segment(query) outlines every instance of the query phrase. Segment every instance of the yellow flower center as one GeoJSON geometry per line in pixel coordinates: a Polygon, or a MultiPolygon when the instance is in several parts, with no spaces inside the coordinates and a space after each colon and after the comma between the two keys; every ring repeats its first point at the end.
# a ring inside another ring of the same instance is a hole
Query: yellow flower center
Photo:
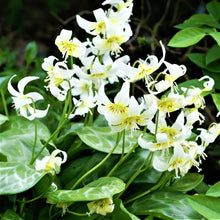
{"type": "Polygon", "coordinates": [[[117,114],[125,114],[128,110],[128,108],[123,105],[119,104],[111,104],[107,106],[107,109],[111,111],[112,113],[117,114]]]}

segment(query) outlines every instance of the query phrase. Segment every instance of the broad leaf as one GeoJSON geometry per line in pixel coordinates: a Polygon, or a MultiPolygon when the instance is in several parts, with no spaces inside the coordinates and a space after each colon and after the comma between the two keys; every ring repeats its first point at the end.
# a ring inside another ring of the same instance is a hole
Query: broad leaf
{"type": "Polygon", "coordinates": [[[205,54],[201,53],[189,53],[191,54],[187,54],[187,57],[194,63],[198,66],[202,68],[206,68],[207,67],[205,61],[205,54]]]}
{"type": "Polygon", "coordinates": [[[170,41],[169,40],[168,46],[175,47],[187,47],[195,44],[201,40],[206,34],[202,29],[194,27],[190,28],[188,28],[181,30],[174,35],[170,41]]]}
{"type": "Polygon", "coordinates": [[[215,20],[219,22],[220,20],[220,2],[216,0],[212,0],[214,1],[209,2],[206,6],[207,9],[211,16],[212,15],[215,19],[215,20]]]}
{"type": "Polygon", "coordinates": [[[10,209],[6,210],[5,212],[1,218],[3,220],[22,220],[22,218],[12,210],[10,209]]]}
{"type": "Polygon", "coordinates": [[[121,180],[117,178],[113,177],[103,177],[88,184],[84,187],[76,190],[58,190],[54,192],[49,193],[48,192],[46,196],[48,200],[51,200],[57,203],[66,203],[76,201],[90,201],[107,198],[112,198],[112,196],[124,190],[125,186],[124,182],[121,180]]]}
{"type": "Polygon", "coordinates": [[[185,194],[177,192],[173,192],[157,191],[159,192],[154,192],[147,196],[141,198],[137,200],[131,204],[127,206],[128,211],[129,211],[136,215],[151,215],[151,214],[156,217],[164,219],[201,219],[201,217],[198,213],[194,211],[192,207],[190,206],[185,197],[185,194]]]}
{"type": "Polygon", "coordinates": [[[195,195],[191,196],[188,196],[187,199],[191,206],[199,213],[205,217],[212,220],[216,219],[220,219],[220,208],[219,210],[220,204],[220,198],[210,197],[212,196],[200,195],[195,195]]]}
{"type": "MultiPolygon", "coordinates": [[[[32,149],[34,142],[35,133],[34,122],[30,121],[27,120],[21,117],[12,117],[11,119],[10,117],[9,129],[0,133],[0,153],[1,153],[7,157],[7,161],[10,162],[17,162],[24,163],[28,164],[29,163],[31,159],[32,149]]],[[[50,137],[49,129],[48,131],[47,127],[38,121],[38,132],[36,150],[35,152],[39,152],[42,147],[41,140],[47,141],[46,140],[50,137]]],[[[45,148],[42,153],[41,157],[48,155],[49,155],[49,153],[45,148]]]]}
{"type": "Polygon", "coordinates": [[[195,27],[201,27],[201,30],[203,25],[210,26],[208,27],[220,28],[220,26],[218,22],[210,15],[206,14],[194,14],[188,19],[183,22],[185,23],[180,24],[175,26],[176,28],[183,29],[195,27]]]}
{"type": "Polygon", "coordinates": [[[6,123],[4,122],[8,121],[8,117],[4,115],[0,114],[0,125],[6,123]]]}
{"type": "MultiPolygon", "coordinates": [[[[82,141],[90,147],[99,151],[107,153],[111,151],[111,150],[114,146],[116,142],[117,137],[117,133],[111,130],[111,128],[107,127],[82,127],[78,129],[77,128],[76,132],[82,141]]],[[[125,146],[125,153],[127,153],[137,142],[138,137],[142,134],[142,131],[136,130],[131,133],[131,131],[126,131],[125,146]]],[[[122,140],[120,140],[120,141],[113,153],[116,154],[121,154],[122,150],[122,140]]],[[[147,134],[145,136],[151,138],[151,135],[147,134]]]]}
{"type": "Polygon", "coordinates": [[[174,191],[180,191],[185,192],[189,191],[193,189],[197,186],[202,182],[204,176],[196,173],[187,173],[185,176],[180,178],[181,179],[176,179],[176,181],[167,189],[170,189],[174,191]]]}
{"type": "Polygon", "coordinates": [[[34,61],[34,60],[37,55],[37,46],[36,42],[32,41],[34,42],[31,42],[26,46],[25,51],[25,56],[27,64],[29,64],[34,61]]]}
{"type": "Polygon", "coordinates": [[[218,111],[220,111],[220,93],[216,93],[218,94],[211,94],[216,107],[217,107],[218,111]]]}
{"type": "Polygon", "coordinates": [[[210,34],[217,43],[220,47],[220,32],[211,32],[210,34]]]}
{"type": "Polygon", "coordinates": [[[218,182],[209,188],[209,189],[206,193],[206,195],[210,196],[219,197],[220,197],[220,181],[218,182]]]}
{"type": "Polygon", "coordinates": [[[34,169],[25,164],[13,162],[0,162],[0,195],[16,194],[17,193],[23,192],[29,189],[35,185],[46,173],[44,172],[38,172],[34,169]]]}
{"type": "Polygon", "coordinates": [[[213,46],[212,46],[206,54],[205,61],[207,66],[209,63],[213,63],[212,62],[217,60],[220,59],[220,46],[216,44],[213,46]]]}

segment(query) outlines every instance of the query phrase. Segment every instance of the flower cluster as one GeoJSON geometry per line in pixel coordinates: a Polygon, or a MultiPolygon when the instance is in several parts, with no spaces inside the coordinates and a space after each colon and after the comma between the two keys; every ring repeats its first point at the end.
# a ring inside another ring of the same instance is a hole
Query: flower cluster
{"type": "MultiPolygon", "coordinates": [[[[162,50],[162,55],[160,59],[153,55],[148,55],[145,60],[139,58],[132,66],[128,55],[121,56],[122,46],[132,35],[129,19],[132,13],[133,1],[129,0],[125,2],[121,0],[105,0],[102,5],[111,5],[106,11],[101,8],[93,11],[95,21],[88,21],[77,14],[76,19],[79,26],[92,36],[91,40],[83,42],[72,36],[72,31],[63,29],[54,42],[62,54],[62,61],[53,56],[45,57],[42,67],[47,73],[45,88],[56,98],[60,101],[70,101],[70,108],[74,105],[73,109],[62,114],[73,120],[75,116],[91,116],[96,107],[99,114],[103,115],[113,131],[120,132],[127,130],[133,131],[137,129],[143,129],[152,135],[151,141],[144,132],[140,135],[137,141],[140,147],[153,152],[152,164],[157,171],[175,171],[176,177],[184,176],[193,165],[200,171],[201,158],[205,158],[205,148],[216,139],[220,132],[220,124],[212,123],[208,129],[200,128],[196,129],[195,123],[201,125],[206,118],[200,111],[205,108],[205,101],[203,97],[203,92],[212,91],[214,84],[214,80],[206,75],[198,80],[202,84],[199,88],[192,86],[186,88],[177,85],[176,80],[187,72],[185,65],[172,64],[165,60],[166,52],[165,47],[161,41],[159,43],[162,50]],[[144,88],[145,94],[136,98],[130,91],[130,87],[140,80],[144,81],[144,88]],[[119,82],[123,82],[119,92],[115,96],[113,100],[106,93],[107,85],[119,82]],[[73,58],[78,58],[80,64],[73,64],[73,58]],[[195,132],[199,134],[196,138],[195,132]]],[[[24,95],[24,88],[27,83],[38,78],[29,76],[21,80],[18,84],[18,93],[11,85],[12,77],[8,85],[9,92],[14,96],[13,100],[16,109],[20,110],[20,114],[31,120],[37,117],[44,117],[48,111],[49,105],[46,110],[35,110],[29,105],[44,98],[39,94],[34,92],[24,95]]],[[[35,170],[51,173],[58,173],[62,163],[66,162],[67,156],[65,152],[57,149],[51,155],[35,162],[35,170]],[[56,155],[63,154],[63,159],[56,155]]],[[[106,199],[88,203],[90,214],[95,212],[102,215],[113,211],[114,205],[111,199],[106,199]]]]}

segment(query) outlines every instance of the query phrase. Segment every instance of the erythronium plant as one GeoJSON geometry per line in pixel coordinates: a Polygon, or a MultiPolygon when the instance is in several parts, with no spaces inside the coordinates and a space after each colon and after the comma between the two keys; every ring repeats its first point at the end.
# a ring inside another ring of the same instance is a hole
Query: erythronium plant
{"type": "Polygon", "coordinates": [[[100,8],[94,11],[94,21],[89,21],[77,15],[77,24],[92,36],[90,40],[83,42],[72,36],[72,31],[63,29],[54,42],[62,54],[63,61],[51,55],[43,60],[42,67],[48,76],[44,79],[47,96],[53,95],[56,104],[50,105],[44,110],[39,109],[38,101],[49,100],[44,98],[39,92],[24,92],[26,85],[32,81],[41,80],[36,76],[28,76],[21,79],[17,85],[18,91],[13,87],[14,75],[8,81],[8,91],[12,96],[13,106],[25,119],[9,117],[9,123],[6,118],[0,122],[11,124],[0,135],[0,156],[5,159],[0,161],[0,191],[1,195],[12,195],[16,197],[7,197],[15,204],[10,209],[2,214],[6,220],[9,214],[18,219],[22,218],[27,219],[29,215],[35,215],[36,219],[69,219],[103,219],[99,216],[105,216],[109,219],[141,219],[149,216],[149,218],[176,219],[176,213],[180,219],[202,218],[198,209],[194,210],[195,204],[187,196],[186,191],[197,192],[204,176],[189,172],[194,165],[200,172],[200,165],[206,156],[205,151],[209,144],[214,142],[220,133],[220,124],[213,122],[208,129],[200,127],[206,118],[200,110],[205,108],[204,92],[209,93],[214,89],[214,80],[207,76],[200,78],[201,86],[197,87],[193,84],[185,86],[177,85],[176,80],[187,72],[184,65],[172,64],[165,60],[166,50],[161,40],[162,57],[158,59],[155,55],[148,55],[145,60],[139,59],[131,66],[129,55],[121,56],[122,46],[132,35],[129,19],[132,13],[133,1],[106,1],[102,4],[111,6],[106,10],[100,8]],[[53,114],[58,115],[54,110],[58,106],[62,106],[62,111],[58,122],[50,134],[47,125],[51,119],[51,115],[47,116],[53,107],[53,114]],[[139,80],[144,81],[144,95],[137,97],[130,93],[130,86],[139,80]],[[112,100],[107,90],[113,83],[118,84],[119,88],[112,100]],[[35,204],[36,200],[41,200],[40,213],[36,213],[30,203],[35,204]],[[73,63],[73,58],[79,60],[81,64],[73,63]],[[44,118],[47,123],[43,124],[38,118],[44,118]],[[175,213],[178,209],[182,210],[182,204],[185,210],[175,213]],[[31,120],[35,119],[34,126],[31,120]]]}

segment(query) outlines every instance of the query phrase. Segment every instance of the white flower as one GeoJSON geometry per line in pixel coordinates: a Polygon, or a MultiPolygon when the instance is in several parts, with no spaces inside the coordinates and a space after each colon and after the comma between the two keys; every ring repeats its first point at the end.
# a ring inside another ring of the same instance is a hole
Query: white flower
{"type": "Polygon", "coordinates": [[[129,96],[130,85],[129,82],[124,82],[121,89],[117,94],[114,99],[114,103],[112,103],[106,95],[104,89],[104,83],[100,88],[98,94],[98,103],[99,103],[98,107],[98,111],[99,113],[104,115],[107,121],[109,121],[110,124],[112,120],[115,120],[115,118],[119,113],[119,115],[123,115],[127,113],[125,112],[128,112],[128,107],[130,99],[129,96]]]}
{"type": "Polygon", "coordinates": [[[205,106],[205,101],[202,95],[202,92],[208,91],[212,90],[212,89],[214,85],[214,81],[211,77],[207,76],[205,76],[201,78],[200,77],[199,81],[206,79],[208,79],[208,81],[207,81],[203,84],[204,88],[202,89],[198,88],[194,88],[192,85],[193,88],[185,88],[183,87],[181,88],[184,93],[185,93],[186,101],[187,105],[191,105],[194,104],[196,108],[204,108],[205,106]]]}
{"type": "Polygon", "coordinates": [[[36,160],[35,165],[35,169],[38,171],[44,171],[48,173],[53,173],[55,171],[56,174],[59,173],[61,164],[65,163],[67,159],[67,155],[65,151],[62,151],[58,149],[57,149],[53,151],[50,156],[46,156],[41,160],[36,160]],[[57,156],[60,153],[62,153],[63,157],[63,160],[61,157],[57,156]]]}
{"type": "Polygon", "coordinates": [[[56,97],[58,100],[63,101],[65,100],[67,93],[67,92],[70,88],[68,81],[70,82],[72,75],[73,77],[74,71],[75,70],[69,70],[67,66],[64,62],[58,62],[53,66],[54,59],[53,57],[50,61],[49,63],[48,60],[44,60],[44,63],[42,64],[42,68],[45,68],[45,70],[49,69],[47,79],[46,77],[45,82],[49,82],[47,86],[45,86],[47,90],[48,89],[49,89],[52,95],[56,97]],[[48,68],[44,67],[46,66],[50,67],[48,68]]]}
{"type": "Polygon", "coordinates": [[[75,112],[73,113],[75,114],[71,114],[70,113],[69,118],[72,118],[77,115],[85,116],[86,113],[90,112],[91,115],[92,113],[90,109],[95,107],[96,105],[97,98],[96,95],[94,96],[92,91],[91,88],[88,96],[89,97],[85,97],[85,99],[78,100],[74,98],[73,99],[73,103],[75,104],[76,108],[75,112]]]}
{"type": "Polygon", "coordinates": [[[117,56],[121,53],[122,49],[120,45],[128,40],[132,34],[132,31],[128,23],[123,26],[119,24],[113,24],[109,21],[106,21],[106,30],[107,30],[105,39],[103,39],[98,35],[94,38],[93,39],[93,43],[95,46],[95,48],[99,50],[100,55],[110,51],[111,51],[112,56],[114,54],[117,56]]]}
{"type": "Polygon", "coordinates": [[[182,109],[185,105],[185,97],[182,95],[177,94],[170,92],[167,97],[165,95],[160,98],[162,99],[157,99],[158,109],[162,112],[166,114],[166,113],[170,113],[180,109],[181,107],[182,109]]]}
{"type": "Polygon", "coordinates": [[[32,107],[34,101],[34,103],[39,100],[43,100],[43,96],[40,94],[36,92],[32,92],[25,94],[24,93],[24,89],[26,85],[30,82],[34,80],[39,79],[39,77],[31,76],[29,76],[25,77],[18,82],[18,91],[17,91],[12,87],[11,82],[11,80],[17,75],[13,75],[10,79],[8,83],[8,91],[14,96],[12,97],[15,109],[20,111],[20,115],[30,120],[32,120],[35,118],[41,118],[45,116],[46,116],[47,113],[49,108],[49,104],[47,108],[48,109],[43,110],[35,109],[32,107]]]}
{"type": "Polygon", "coordinates": [[[143,99],[140,105],[138,103],[134,97],[135,96],[132,96],[129,101],[129,107],[127,112],[124,113],[126,114],[117,114],[113,119],[112,117],[110,122],[109,120],[109,125],[111,126],[113,130],[118,131],[118,132],[124,130],[124,129],[134,131],[132,130],[139,129],[139,126],[137,125],[143,126],[147,125],[148,122],[153,118],[154,114],[151,110],[151,109],[146,110],[145,111],[143,99]]]}
{"type": "Polygon", "coordinates": [[[55,43],[63,55],[64,59],[65,57],[65,62],[69,55],[70,56],[77,57],[77,58],[83,56],[85,53],[86,49],[83,43],[82,43],[76,38],[74,37],[71,41],[72,31],[67,30],[63,29],[60,34],[61,35],[58,35],[55,41],[55,43]]]}
{"type": "Polygon", "coordinates": [[[133,82],[144,78],[145,79],[145,83],[148,84],[151,80],[152,82],[152,78],[150,75],[157,70],[161,66],[164,61],[166,52],[165,49],[165,48],[161,41],[160,40],[160,44],[162,49],[162,53],[163,53],[162,57],[160,61],[158,61],[158,58],[154,55],[148,56],[146,60],[144,60],[140,59],[136,62],[139,63],[137,70],[139,71],[133,73],[133,75],[130,75],[129,78],[130,81],[133,82]]]}
{"type": "Polygon", "coordinates": [[[94,17],[95,15],[96,22],[91,22],[86,20],[80,16],[78,15],[76,15],[76,20],[79,26],[83,29],[88,33],[92,35],[97,35],[101,33],[101,34],[105,35],[106,31],[106,26],[105,22],[107,18],[106,14],[103,9],[100,8],[93,11],[94,17]]]}
{"type": "Polygon", "coordinates": [[[108,213],[109,213],[113,212],[114,208],[114,205],[112,199],[108,198],[104,199],[96,200],[87,204],[89,211],[90,211],[89,214],[98,213],[96,214],[104,215],[104,216],[108,213]]]}
{"type": "Polygon", "coordinates": [[[177,90],[176,86],[174,81],[178,79],[179,77],[183,76],[186,72],[186,67],[183,65],[171,64],[165,61],[164,60],[164,64],[168,67],[167,68],[164,72],[163,70],[163,74],[165,74],[165,79],[160,81],[155,84],[155,88],[157,91],[159,93],[164,91],[171,87],[171,91],[173,92],[173,90],[177,90]]]}

